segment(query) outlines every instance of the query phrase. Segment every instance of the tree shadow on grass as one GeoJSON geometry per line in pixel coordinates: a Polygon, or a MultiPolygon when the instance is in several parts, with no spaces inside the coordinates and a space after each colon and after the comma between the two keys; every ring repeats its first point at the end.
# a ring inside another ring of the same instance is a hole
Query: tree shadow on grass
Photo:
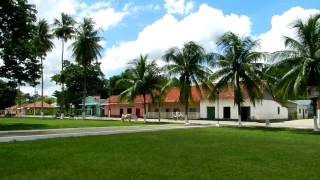
{"type": "Polygon", "coordinates": [[[251,127],[243,127],[239,128],[235,127],[226,127],[228,128],[242,130],[250,130],[266,132],[288,132],[294,134],[302,134],[315,135],[319,135],[320,137],[320,132],[316,132],[311,129],[300,129],[290,128],[272,127],[260,127],[255,126],[251,127]]]}
{"type": "Polygon", "coordinates": [[[0,131],[15,130],[24,130],[41,129],[49,129],[50,127],[50,126],[43,124],[34,124],[20,123],[17,123],[13,124],[0,124],[0,131]]]}

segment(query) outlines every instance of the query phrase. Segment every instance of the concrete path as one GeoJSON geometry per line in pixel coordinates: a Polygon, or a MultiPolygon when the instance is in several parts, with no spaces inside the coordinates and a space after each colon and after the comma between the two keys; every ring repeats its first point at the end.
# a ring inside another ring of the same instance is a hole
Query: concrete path
{"type": "Polygon", "coordinates": [[[0,131],[0,142],[24,141],[29,141],[41,139],[57,138],[68,137],[78,137],[82,136],[103,135],[116,134],[125,133],[144,132],[153,131],[157,131],[177,129],[182,129],[195,128],[208,127],[203,125],[193,125],[171,124],[167,124],[165,125],[148,125],[126,126],[118,126],[106,127],[84,128],[74,128],[58,129],[36,130],[30,130],[8,131],[0,131]]]}

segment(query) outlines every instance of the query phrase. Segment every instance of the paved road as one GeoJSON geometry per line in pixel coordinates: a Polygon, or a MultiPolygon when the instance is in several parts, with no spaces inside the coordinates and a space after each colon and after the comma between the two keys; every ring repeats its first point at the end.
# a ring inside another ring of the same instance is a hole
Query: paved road
{"type": "Polygon", "coordinates": [[[208,127],[203,125],[194,125],[172,124],[168,124],[164,125],[148,125],[126,126],[100,127],[92,128],[77,128],[59,129],[37,130],[30,130],[8,131],[0,131],[0,142],[24,141],[28,141],[42,139],[56,138],[67,137],[78,137],[82,136],[101,135],[117,134],[124,133],[144,132],[153,131],[158,131],[176,129],[182,129],[195,128],[208,127]]]}

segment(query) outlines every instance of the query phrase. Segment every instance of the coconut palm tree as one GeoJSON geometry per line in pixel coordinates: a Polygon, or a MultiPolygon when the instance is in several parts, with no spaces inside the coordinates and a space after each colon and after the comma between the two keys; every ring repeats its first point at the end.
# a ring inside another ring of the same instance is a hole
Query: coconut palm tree
{"type": "Polygon", "coordinates": [[[148,55],[139,55],[141,56],[137,59],[136,59],[129,63],[132,66],[127,70],[128,74],[128,78],[124,79],[120,79],[117,83],[117,84],[122,83],[128,83],[130,86],[127,90],[123,91],[120,95],[121,100],[125,99],[129,101],[129,102],[133,102],[136,97],[140,95],[144,96],[143,97],[144,111],[144,122],[146,122],[147,107],[146,96],[150,95],[153,101],[156,94],[156,90],[160,89],[161,87],[161,82],[160,71],[155,61],[148,62],[148,55]]]}
{"type": "Polygon", "coordinates": [[[84,69],[84,80],[83,95],[82,112],[82,116],[84,120],[85,118],[85,99],[87,95],[87,69],[90,64],[95,60],[97,61],[101,57],[101,53],[102,47],[99,43],[102,39],[103,38],[99,36],[99,30],[96,30],[94,21],[90,18],[84,18],[77,29],[76,30],[75,41],[71,44],[73,54],[71,55],[75,58],[76,62],[80,64],[84,69]]]}
{"type": "MultiPolygon", "coordinates": [[[[75,22],[72,17],[64,13],[61,13],[61,15],[60,19],[54,19],[54,32],[55,36],[59,39],[61,39],[62,46],[61,59],[61,72],[63,72],[64,66],[64,44],[70,39],[71,39],[75,31],[74,28],[75,22]]],[[[62,98],[61,109],[61,117],[63,120],[64,112],[64,80],[62,77],[61,89],[62,95],[61,100],[62,98]]]]}
{"type": "Polygon", "coordinates": [[[189,123],[188,118],[189,105],[192,100],[191,93],[191,89],[194,84],[200,93],[200,83],[204,81],[208,74],[208,69],[205,65],[205,63],[208,59],[208,55],[202,47],[194,42],[191,41],[184,44],[184,45],[181,49],[174,47],[168,50],[163,57],[164,61],[168,63],[168,64],[164,66],[164,70],[173,78],[178,78],[178,81],[172,81],[177,83],[175,84],[180,90],[180,96],[179,98],[180,102],[184,104],[185,108],[185,123],[187,124],[189,123]]]}
{"type": "MultiPolygon", "coordinates": [[[[298,20],[292,23],[291,26],[295,31],[295,38],[291,37],[284,37],[284,42],[286,50],[274,52],[272,58],[274,62],[268,70],[268,74],[274,75],[277,73],[282,75],[276,79],[279,81],[275,84],[276,96],[286,99],[294,98],[298,96],[305,96],[309,95],[312,100],[314,108],[314,117],[316,123],[316,118],[317,100],[319,95],[320,77],[320,14],[312,16],[307,21],[298,20]],[[315,92],[315,96],[311,95],[315,92]]],[[[318,130],[317,125],[315,122],[315,130],[318,130]]]]}
{"type": "Polygon", "coordinates": [[[214,82],[213,90],[210,94],[211,98],[212,97],[216,96],[217,92],[222,90],[231,86],[233,90],[234,94],[234,102],[238,108],[238,123],[240,127],[242,125],[241,120],[241,104],[245,101],[244,92],[247,92],[248,97],[251,103],[255,106],[255,101],[260,99],[263,93],[261,88],[262,84],[261,77],[263,76],[262,67],[262,63],[256,62],[264,57],[264,53],[254,51],[259,45],[259,41],[254,41],[249,37],[241,37],[231,32],[227,32],[219,38],[217,44],[222,50],[222,54],[213,53],[212,58],[216,61],[211,61],[210,66],[217,69],[209,77],[209,82],[214,82]]]}
{"type": "Polygon", "coordinates": [[[53,36],[50,32],[50,28],[47,21],[45,20],[40,20],[37,25],[36,30],[35,38],[34,40],[34,44],[36,51],[37,56],[40,58],[41,62],[41,116],[43,116],[43,89],[44,85],[43,74],[43,61],[46,56],[48,52],[52,50],[54,46],[52,41],[53,37],[53,36]]]}

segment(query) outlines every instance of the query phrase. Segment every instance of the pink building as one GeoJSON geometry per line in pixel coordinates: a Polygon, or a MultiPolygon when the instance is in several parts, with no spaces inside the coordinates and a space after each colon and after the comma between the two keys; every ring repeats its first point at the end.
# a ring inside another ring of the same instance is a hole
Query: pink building
{"type": "MultiPolygon", "coordinates": [[[[104,115],[108,117],[121,117],[123,113],[124,114],[131,114],[138,117],[142,118],[143,117],[144,109],[143,100],[143,96],[139,96],[135,98],[134,102],[130,103],[126,101],[120,101],[118,97],[119,96],[110,96],[110,97],[106,99],[104,106],[105,110],[105,114],[104,115]]],[[[146,97],[146,102],[149,103],[151,103],[151,97],[149,96],[146,97]]]]}

